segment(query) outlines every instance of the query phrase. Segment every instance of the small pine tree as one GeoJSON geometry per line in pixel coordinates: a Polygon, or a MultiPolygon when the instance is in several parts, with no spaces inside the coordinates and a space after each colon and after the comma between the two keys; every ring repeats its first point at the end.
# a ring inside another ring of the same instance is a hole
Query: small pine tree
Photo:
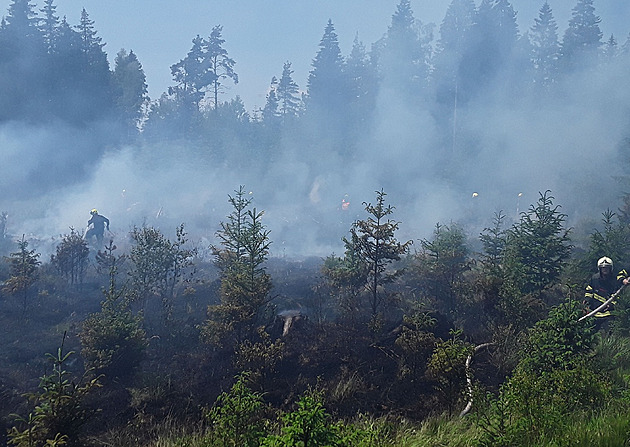
{"type": "Polygon", "coordinates": [[[83,347],[82,354],[87,366],[112,378],[125,378],[130,375],[142,359],[142,355],[147,345],[145,332],[141,327],[141,317],[134,316],[129,306],[129,297],[125,289],[117,289],[116,282],[118,266],[123,258],[114,256],[113,252],[117,247],[110,241],[100,259],[101,263],[109,263],[109,287],[104,291],[105,299],[102,303],[100,312],[89,315],[83,323],[79,336],[83,347]]]}
{"type": "Polygon", "coordinates": [[[449,412],[452,412],[457,404],[464,398],[464,394],[466,382],[466,359],[473,351],[473,347],[461,339],[461,331],[452,330],[450,339],[437,342],[435,348],[427,366],[427,374],[428,378],[434,381],[436,389],[440,394],[446,405],[449,412]]]}
{"type": "Polygon", "coordinates": [[[270,435],[263,439],[261,445],[266,447],[299,446],[320,447],[342,445],[339,441],[340,424],[331,423],[331,415],[325,410],[322,392],[310,390],[301,396],[297,403],[297,407],[294,411],[286,413],[282,417],[281,435],[270,435]]]}
{"type": "Polygon", "coordinates": [[[83,235],[75,231],[74,228],[70,228],[71,232],[63,237],[62,241],[56,248],[56,254],[51,256],[51,261],[61,275],[68,281],[70,285],[75,286],[82,284],[87,268],[89,251],[88,244],[83,235]]]}
{"type": "Polygon", "coordinates": [[[210,439],[212,443],[207,445],[253,447],[259,445],[259,439],[264,435],[262,413],[264,408],[261,394],[250,389],[248,384],[249,377],[247,373],[240,374],[229,392],[225,392],[218,396],[214,405],[205,415],[210,424],[210,439]]]}
{"type": "Polygon", "coordinates": [[[424,286],[423,288],[429,296],[438,300],[439,308],[448,313],[454,312],[458,306],[458,299],[461,294],[462,276],[470,269],[469,250],[466,243],[466,236],[461,227],[455,224],[449,226],[437,224],[432,241],[425,239],[421,241],[422,251],[416,258],[416,270],[419,275],[424,286]]]}
{"type": "Polygon", "coordinates": [[[130,259],[133,264],[130,274],[135,291],[139,294],[141,299],[145,301],[152,296],[156,296],[161,299],[164,322],[170,321],[172,317],[173,300],[175,296],[175,290],[181,279],[184,269],[193,265],[192,260],[197,250],[184,248],[187,241],[183,223],[176,230],[176,238],[174,242],[163,235],[159,229],[151,227],[134,228],[131,233],[131,237],[135,243],[130,252],[130,259]]]}
{"type": "Polygon", "coordinates": [[[526,293],[538,294],[552,285],[558,278],[571,253],[570,232],[564,225],[567,216],[559,211],[560,206],[553,206],[554,197],[550,195],[550,191],[541,194],[537,204],[531,206],[528,212],[522,213],[520,222],[514,225],[507,233],[506,250],[505,255],[506,275],[521,292],[526,293]]]}
{"type": "Polygon", "coordinates": [[[19,251],[11,253],[9,257],[4,257],[10,266],[10,276],[5,282],[2,292],[22,298],[23,312],[26,312],[28,296],[31,287],[37,279],[39,266],[41,263],[39,260],[40,254],[35,252],[35,250],[28,250],[28,242],[23,234],[22,240],[18,242],[19,251]]]}
{"type": "Polygon", "coordinates": [[[376,191],[376,205],[364,202],[365,209],[369,215],[368,219],[356,221],[350,230],[351,239],[343,238],[346,248],[346,258],[353,258],[364,267],[365,278],[365,286],[369,294],[369,306],[373,322],[377,320],[387,298],[383,290],[384,285],[393,282],[403,273],[403,269],[388,269],[394,261],[400,260],[401,256],[407,253],[412,241],[401,243],[395,238],[395,233],[399,226],[399,222],[388,219],[387,216],[391,215],[395,208],[390,205],[385,205],[385,191],[376,191]]]}
{"type": "Polygon", "coordinates": [[[62,445],[75,446],[86,445],[80,442],[80,429],[87,421],[91,415],[84,404],[87,395],[96,388],[100,386],[100,377],[92,377],[89,369],[81,378],[72,380],[65,366],[74,352],[64,353],[64,344],[67,333],[64,333],[62,344],[55,355],[47,354],[48,359],[52,364],[52,372],[41,377],[40,386],[40,391],[26,395],[35,405],[33,412],[26,418],[19,418],[18,421],[26,425],[24,429],[14,426],[10,429],[8,436],[9,444],[19,447],[28,447],[44,445],[49,446],[58,446],[62,445]]]}
{"type": "Polygon", "coordinates": [[[231,337],[229,344],[237,344],[245,339],[250,339],[254,334],[254,329],[264,307],[269,301],[269,293],[271,289],[271,278],[264,267],[268,254],[270,242],[269,233],[262,223],[263,212],[258,212],[255,208],[249,209],[252,199],[247,197],[243,186],[241,186],[234,197],[228,196],[234,210],[228,217],[228,222],[221,222],[221,229],[216,233],[223,247],[212,246],[215,257],[215,265],[220,269],[221,279],[220,304],[208,306],[209,318],[202,327],[202,336],[209,342],[216,345],[222,345],[231,337]]]}

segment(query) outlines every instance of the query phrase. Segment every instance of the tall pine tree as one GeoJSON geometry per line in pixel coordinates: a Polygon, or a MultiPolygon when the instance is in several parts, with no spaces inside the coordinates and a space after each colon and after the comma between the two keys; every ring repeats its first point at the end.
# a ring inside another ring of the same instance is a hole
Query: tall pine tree
{"type": "Polygon", "coordinates": [[[426,90],[428,80],[430,49],[429,45],[432,38],[431,28],[424,26],[415,19],[409,0],[401,0],[392,16],[391,23],[385,36],[377,45],[379,71],[383,78],[382,87],[394,92],[401,98],[405,98],[412,104],[418,105],[416,100],[422,97],[426,90]]]}
{"type": "Polygon", "coordinates": [[[534,69],[534,77],[533,82],[544,91],[551,85],[557,81],[558,62],[560,51],[557,29],[558,28],[549,4],[546,0],[539,11],[539,15],[535,20],[534,26],[531,27],[529,36],[532,47],[532,61],[534,69]]]}
{"type": "Polygon", "coordinates": [[[204,46],[206,60],[209,65],[210,81],[212,96],[212,102],[214,110],[217,110],[219,105],[219,94],[223,93],[226,87],[224,82],[229,79],[236,85],[239,81],[238,75],[234,69],[236,61],[229,56],[227,51],[222,45],[226,42],[222,37],[222,26],[218,25],[213,28],[211,33],[204,46]]]}
{"type": "Polygon", "coordinates": [[[561,48],[561,56],[562,68],[567,72],[571,72],[581,67],[584,67],[596,62],[603,34],[599,27],[601,18],[595,14],[595,9],[593,5],[593,0],[578,0],[576,5],[572,11],[572,16],[563,37],[561,48]]]}
{"type": "Polygon", "coordinates": [[[117,109],[117,114],[123,127],[123,131],[130,137],[137,133],[144,112],[144,108],[147,104],[148,100],[148,88],[145,75],[141,64],[133,51],[127,52],[122,48],[117,55],[115,61],[115,66],[113,76],[115,100],[117,109]]]}

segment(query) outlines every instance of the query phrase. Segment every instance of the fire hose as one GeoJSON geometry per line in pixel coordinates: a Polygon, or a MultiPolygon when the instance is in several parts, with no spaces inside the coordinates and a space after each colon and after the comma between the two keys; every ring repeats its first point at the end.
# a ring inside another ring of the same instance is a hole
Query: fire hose
{"type": "Polygon", "coordinates": [[[619,295],[623,290],[625,288],[626,284],[622,284],[620,288],[603,303],[600,306],[588,313],[579,318],[578,321],[583,321],[583,320],[592,316],[609,306],[619,295]]]}
{"type": "Polygon", "coordinates": [[[472,353],[468,355],[465,365],[465,369],[466,373],[468,402],[466,406],[460,414],[460,418],[464,416],[471,410],[473,404],[473,400],[472,395],[473,391],[472,374],[470,368],[473,356],[475,353],[484,348],[495,344],[490,342],[481,344],[475,347],[472,353]]]}
{"type": "MultiPolygon", "coordinates": [[[[495,343],[484,343],[475,347],[472,353],[467,358],[465,366],[467,385],[466,384],[467,390],[468,401],[466,406],[460,414],[460,418],[464,416],[471,410],[473,404],[472,391],[472,374],[470,368],[472,361],[473,355],[483,348],[493,345],[495,343]]],[[[600,306],[579,318],[578,322],[590,317],[605,309],[619,296],[626,286],[626,284],[622,284],[620,288],[604,302],[600,306]]]]}

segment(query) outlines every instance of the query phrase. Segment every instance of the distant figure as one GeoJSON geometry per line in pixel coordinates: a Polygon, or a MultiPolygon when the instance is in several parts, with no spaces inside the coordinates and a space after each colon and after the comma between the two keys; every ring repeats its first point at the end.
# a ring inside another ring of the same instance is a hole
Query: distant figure
{"type": "Polygon", "coordinates": [[[109,232],[109,226],[110,222],[109,219],[104,216],[100,215],[96,209],[92,209],[90,212],[91,216],[92,216],[88,222],[88,229],[85,236],[89,244],[92,237],[96,237],[97,243],[98,248],[102,247],[105,226],[109,232]]]}
{"type": "MultiPolygon", "coordinates": [[[[613,275],[613,262],[611,258],[607,257],[602,257],[597,261],[598,273],[594,274],[586,288],[585,297],[589,311],[595,310],[609,299],[611,295],[617,291],[622,285],[626,285],[629,281],[627,272],[622,269],[617,275],[613,275]]],[[[614,308],[615,300],[605,308],[595,314],[596,319],[600,319],[610,316],[611,312],[614,308]]]]}

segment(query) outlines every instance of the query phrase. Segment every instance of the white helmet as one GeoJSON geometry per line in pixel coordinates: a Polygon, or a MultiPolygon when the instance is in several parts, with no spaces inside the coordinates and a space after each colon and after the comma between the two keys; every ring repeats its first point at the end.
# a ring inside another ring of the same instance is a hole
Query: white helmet
{"type": "Polygon", "coordinates": [[[598,269],[599,268],[608,267],[612,268],[613,266],[613,262],[611,258],[607,257],[601,257],[597,262],[598,269]]]}

